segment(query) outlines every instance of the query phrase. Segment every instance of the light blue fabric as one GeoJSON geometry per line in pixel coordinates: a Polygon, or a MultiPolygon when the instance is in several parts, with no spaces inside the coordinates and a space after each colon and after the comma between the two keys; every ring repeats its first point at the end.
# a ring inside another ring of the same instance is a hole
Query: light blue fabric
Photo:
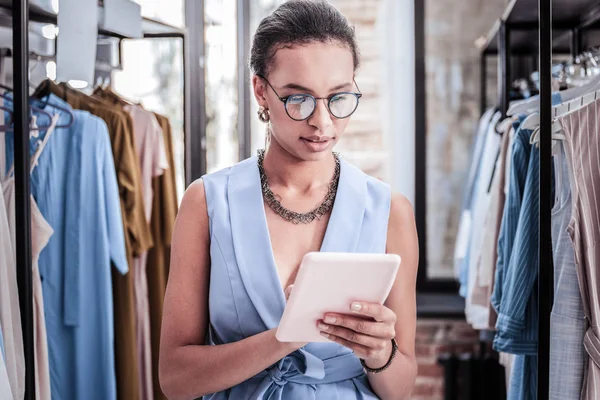
{"type": "MultiPolygon", "coordinates": [[[[252,157],[230,168],[205,176],[204,183],[210,223],[211,245],[211,268],[209,306],[211,328],[210,343],[214,345],[235,342],[278,326],[285,306],[285,298],[277,273],[267,226],[256,157],[252,157]]],[[[304,400],[317,399],[376,399],[357,357],[349,349],[333,343],[312,343],[283,359],[263,372],[228,390],[204,397],[213,400],[232,399],[300,399],[304,400]]],[[[341,252],[385,253],[391,195],[389,186],[367,175],[343,160],[340,179],[335,203],[320,251],[341,252]]]]}
{"type": "MultiPolygon", "coordinates": [[[[114,358],[114,329],[112,296],[111,261],[122,274],[128,272],[118,190],[113,158],[107,128],[103,121],[86,112],[74,110],[75,122],[69,129],[55,129],[31,177],[31,189],[40,210],[55,232],[40,256],[39,265],[42,283],[47,330],[52,398],[56,400],[94,399],[109,400],[116,398],[116,384],[114,358]]],[[[53,106],[70,109],[68,104],[51,94],[40,107],[51,114],[60,114],[58,125],[68,124],[70,117],[53,106]]],[[[7,159],[12,163],[13,134],[7,136],[7,159]]],[[[38,114],[38,124],[48,125],[47,117],[38,114]]],[[[31,143],[33,149],[38,139],[32,138],[31,143]]]]}
{"type": "Polygon", "coordinates": [[[538,307],[537,284],[538,267],[539,209],[539,149],[529,143],[532,131],[519,129],[513,145],[513,162],[511,166],[511,177],[509,193],[507,199],[498,250],[503,256],[498,259],[496,275],[497,279],[492,300],[498,315],[496,326],[497,331],[493,346],[495,350],[518,355],[515,359],[519,372],[512,374],[508,400],[532,399],[531,394],[536,393],[538,328],[538,307]]]}
{"type": "Polygon", "coordinates": [[[523,355],[517,355],[514,359],[513,368],[507,396],[507,400],[533,400],[537,399],[537,356],[523,355]]]}
{"type": "Polygon", "coordinates": [[[537,273],[538,258],[537,253],[537,223],[539,203],[539,151],[529,143],[532,131],[519,128],[516,133],[512,151],[512,159],[509,191],[505,205],[498,248],[498,256],[495,285],[491,301],[499,316],[496,325],[497,333],[493,344],[496,350],[510,353],[535,355],[537,350],[537,324],[526,324],[536,331],[522,337],[525,332],[525,319],[538,318],[527,311],[531,311],[527,306],[528,302],[534,302],[538,300],[532,293],[537,273]]]}
{"type": "Polygon", "coordinates": [[[556,201],[552,213],[552,230],[554,269],[554,301],[551,315],[550,344],[550,388],[549,399],[554,400],[579,400],[581,393],[585,366],[587,357],[583,342],[586,331],[586,323],[581,294],[577,274],[577,269],[572,241],[567,230],[572,214],[572,201],[569,170],[567,156],[563,146],[564,142],[557,142],[558,150],[554,156],[554,162],[556,174],[556,201]]]}
{"type": "Polygon", "coordinates": [[[5,363],[6,362],[6,358],[5,354],[3,338],[1,324],[0,327],[0,355],[3,359],[5,363]]]}

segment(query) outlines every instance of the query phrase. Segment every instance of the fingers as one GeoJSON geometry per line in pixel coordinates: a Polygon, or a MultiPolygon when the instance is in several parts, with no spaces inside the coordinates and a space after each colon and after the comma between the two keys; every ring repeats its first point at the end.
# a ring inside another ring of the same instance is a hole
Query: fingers
{"type": "Polygon", "coordinates": [[[330,340],[339,344],[351,350],[355,353],[357,357],[364,359],[370,359],[375,352],[375,349],[369,348],[365,346],[352,342],[341,337],[336,336],[328,334],[323,331],[322,335],[330,340]]]}
{"type": "Polygon", "coordinates": [[[330,330],[325,331],[330,333],[337,327],[344,328],[355,333],[373,337],[381,339],[390,340],[396,337],[395,328],[395,324],[391,322],[376,322],[354,317],[347,315],[331,314],[327,314],[324,319],[324,320],[319,323],[330,330]]]}
{"type": "Polygon", "coordinates": [[[341,326],[335,326],[319,323],[318,327],[324,335],[323,336],[330,338],[331,336],[342,339],[348,342],[360,345],[367,348],[379,351],[383,350],[388,339],[366,335],[341,326]]]}
{"type": "Polygon", "coordinates": [[[373,318],[377,321],[382,322],[390,322],[395,323],[397,318],[395,313],[390,309],[383,305],[376,303],[355,302],[351,304],[350,309],[353,313],[373,318]]]}

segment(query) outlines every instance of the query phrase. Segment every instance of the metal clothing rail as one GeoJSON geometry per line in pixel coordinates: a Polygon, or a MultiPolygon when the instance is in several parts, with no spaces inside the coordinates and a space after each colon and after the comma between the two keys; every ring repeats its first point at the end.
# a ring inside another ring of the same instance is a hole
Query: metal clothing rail
{"type": "MultiPolygon", "coordinates": [[[[512,0],[501,19],[496,22],[481,49],[481,94],[480,104],[482,114],[487,106],[487,59],[492,55],[498,55],[498,101],[497,108],[505,117],[509,104],[511,83],[515,77],[511,73],[511,58],[516,55],[526,55],[539,54],[538,65],[540,81],[540,128],[542,132],[550,132],[552,128],[552,54],[570,54],[576,57],[585,48],[600,44],[600,30],[597,29],[600,22],[600,4],[593,0],[512,0]]],[[[538,305],[539,309],[538,330],[538,371],[537,400],[547,400],[549,396],[550,317],[552,309],[554,293],[553,265],[551,227],[551,212],[553,201],[551,193],[552,181],[552,155],[550,135],[540,135],[540,156],[539,189],[540,196],[538,256],[539,260],[538,281],[538,305]]]]}
{"type": "MultiPolygon", "coordinates": [[[[538,372],[537,399],[549,399],[550,349],[550,317],[553,305],[554,291],[553,275],[554,271],[551,230],[552,226],[552,218],[551,213],[553,202],[551,189],[553,177],[552,172],[552,162],[551,135],[540,135],[539,202],[539,260],[538,283],[538,333],[538,372]]],[[[551,133],[552,129],[552,33],[552,6],[553,0],[539,0],[539,62],[540,84],[540,126],[541,132],[551,133]]]]}
{"type": "MultiPolygon", "coordinates": [[[[29,21],[57,24],[57,15],[44,10],[37,6],[29,4],[29,0],[0,0],[0,13],[11,14],[13,31],[13,49],[12,47],[14,102],[14,157],[16,225],[16,241],[17,281],[24,347],[25,365],[25,400],[35,400],[35,376],[33,312],[30,193],[30,158],[28,104],[29,76],[28,72],[29,50],[29,21]]],[[[206,161],[205,150],[201,144],[205,135],[204,91],[191,91],[190,77],[200,77],[204,75],[203,66],[198,62],[191,62],[192,57],[199,60],[204,58],[203,35],[203,5],[196,16],[200,15],[202,19],[193,21],[195,28],[190,38],[190,32],[144,17],[142,25],[145,39],[162,38],[181,38],[183,42],[184,78],[184,131],[186,147],[186,164],[185,173],[187,182],[200,176],[206,172],[206,161]],[[190,112],[195,105],[195,113],[190,112]]],[[[124,39],[121,34],[100,28],[98,34],[124,39]]],[[[204,1],[186,0],[186,5],[193,2],[202,5],[204,1]]]]}
{"type": "Polygon", "coordinates": [[[30,160],[28,106],[28,35],[29,29],[28,0],[13,0],[13,44],[14,54],[13,59],[14,81],[13,85],[14,91],[14,157],[16,226],[21,227],[16,232],[17,283],[18,287],[26,370],[25,381],[25,399],[35,399],[35,371],[34,348],[32,276],[30,193],[30,175],[29,170],[30,160]]]}

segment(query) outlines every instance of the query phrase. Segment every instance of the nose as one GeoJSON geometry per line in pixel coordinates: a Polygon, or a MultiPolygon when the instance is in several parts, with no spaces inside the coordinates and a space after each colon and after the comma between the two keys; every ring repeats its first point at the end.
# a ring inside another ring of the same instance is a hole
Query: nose
{"type": "Polygon", "coordinates": [[[314,112],[308,120],[308,123],[316,128],[322,132],[327,132],[328,128],[333,125],[332,117],[327,106],[327,99],[318,99],[316,103],[316,107],[314,112]]]}

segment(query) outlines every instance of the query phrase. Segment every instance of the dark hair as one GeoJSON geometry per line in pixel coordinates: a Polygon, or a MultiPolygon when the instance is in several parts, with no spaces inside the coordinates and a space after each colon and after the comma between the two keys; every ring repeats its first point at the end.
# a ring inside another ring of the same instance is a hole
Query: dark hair
{"type": "Polygon", "coordinates": [[[271,14],[261,21],[254,36],[250,56],[250,68],[253,74],[266,77],[271,70],[275,54],[278,49],[317,42],[321,43],[338,41],[349,47],[353,54],[354,70],[358,68],[360,61],[360,55],[356,41],[355,32],[346,19],[334,6],[323,0],[291,0],[282,4],[271,14]]]}

